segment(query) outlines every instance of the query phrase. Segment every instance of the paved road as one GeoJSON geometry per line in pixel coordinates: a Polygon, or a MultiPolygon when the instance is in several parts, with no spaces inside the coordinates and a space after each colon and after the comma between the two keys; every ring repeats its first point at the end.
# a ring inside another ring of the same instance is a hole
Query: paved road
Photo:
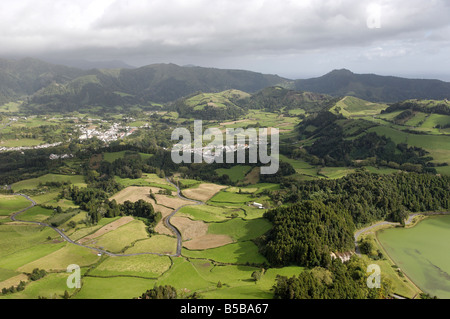
{"type": "MultiPolygon", "coordinates": [[[[66,241],[70,243],[75,245],[93,250],[99,253],[114,257],[123,257],[152,254],[152,255],[177,257],[181,256],[182,242],[182,238],[181,234],[177,228],[172,224],[171,225],[170,219],[182,208],[187,206],[196,205],[200,205],[204,204],[203,202],[186,198],[187,197],[182,196],[180,188],[169,180],[170,179],[166,178],[169,183],[174,186],[177,190],[177,196],[182,199],[193,202],[193,204],[188,204],[180,207],[172,212],[164,221],[165,225],[174,232],[177,238],[177,245],[176,254],[172,255],[168,254],[163,254],[151,252],[136,253],[130,254],[118,254],[109,252],[102,249],[81,244],[70,239],[63,231],[58,228],[43,222],[27,221],[16,218],[21,214],[37,205],[35,201],[25,194],[15,193],[13,195],[21,196],[25,198],[32,204],[28,207],[11,215],[11,220],[17,222],[31,223],[45,227],[51,228],[55,231],[66,241]]],[[[11,189],[11,185],[7,185],[7,189],[11,189]]]]}
{"type": "Polygon", "coordinates": [[[167,178],[166,179],[167,181],[177,189],[177,196],[182,199],[185,200],[194,202],[194,204],[188,204],[180,207],[173,211],[164,221],[165,225],[174,233],[176,234],[177,239],[177,243],[176,256],[181,256],[182,242],[182,238],[181,234],[177,228],[170,222],[170,220],[178,211],[184,207],[189,206],[201,205],[205,204],[203,202],[187,198],[182,195],[181,192],[180,188],[167,178]]]}

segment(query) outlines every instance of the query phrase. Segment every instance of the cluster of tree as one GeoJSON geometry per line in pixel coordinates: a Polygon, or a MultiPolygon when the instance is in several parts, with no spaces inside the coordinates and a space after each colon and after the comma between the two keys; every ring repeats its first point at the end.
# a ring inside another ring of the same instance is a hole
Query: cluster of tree
{"type": "Polygon", "coordinates": [[[355,226],[360,227],[377,220],[389,219],[400,222],[399,217],[404,218],[405,212],[420,212],[446,210],[450,208],[450,176],[438,176],[430,174],[406,173],[399,173],[387,175],[372,174],[362,169],[341,179],[329,180],[324,179],[311,181],[298,181],[291,179],[286,179],[280,184],[283,189],[269,193],[273,202],[294,203],[303,200],[319,200],[327,205],[334,205],[336,210],[342,208],[350,211],[355,226]]]}
{"type": "Polygon", "coordinates": [[[106,161],[102,161],[99,170],[99,174],[107,174],[111,176],[115,175],[120,177],[125,178],[137,179],[142,177],[143,170],[146,172],[154,172],[154,169],[147,165],[143,162],[139,155],[135,156],[129,156],[122,158],[116,159],[112,164],[106,161]]]}
{"type": "Polygon", "coordinates": [[[354,247],[353,233],[355,229],[350,213],[347,209],[339,207],[335,205],[326,205],[322,202],[318,200],[309,200],[305,201],[301,201],[290,206],[281,207],[267,211],[263,216],[273,223],[273,227],[268,234],[262,252],[271,264],[280,265],[297,264],[310,267],[322,266],[327,267],[331,261],[331,252],[336,251],[346,251],[354,247]]]}
{"type": "Polygon", "coordinates": [[[160,213],[154,212],[153,206],[143,200],[140,200],[134,203],[127,201],[123,204],[119,204],[114,200],[109,200],[109,195],[101,189],[88,187],[86,188],[80,188],[76,186],[70,186],[65,188],[61,192],[60,197],[71,200],[83,210],[88,212],[90,220],[93,224],[97,224],[100,219],[104,217],[111,218],[118,216],[131,216],[143,218],[147,220],[150,232],[155,225],[159,221],[161,217],[160,213]]]}
{"type": "Polygon", "coordinates": [[[2,295],[5,295],[9,293],[13,293],[23,291],[25,288],[26,283],[24,281],[20,281],[20,283],[16,286],[10,286],[9,288],[3,287],[1,293],[2,291],[2,295]]]}
{"type": "Polygon", "coordinates": [[[450,207],[450,177],[427,174],[403,173],[388,175],[371,174],[363,170],[336,180],[297,181],[293,179],[286,179],[281,183],[282,189],[270,192],[271,201],[282,203],[294,203],[288,206],[283,206],[267,211],[263,216],[271,221],[274,226],[265,238],[261,251],[272,264],[281,265],[287,265],[293,263],[310,267],[319,266],[328,267],[330,260],[330,252],[354,250],[353,235],[355,228],[359,228],[378,220],[388,220],[403,223],[408,216],[408,212],[447,211],[450,207]]]}
{"type": "Polygon", "coordinates": [[[47,275],[47,272],[43,269],[42,269],[37,268],[33,269],[32,273],[28,274],[29,279],[33,281],[39,280],[47,275]]]}
{"type": "Polygon", "coordinates": [[[236,103],[243,107],[250,109],[261,109],[270,112],[276,112],[282,109],[288,110],[297,109],[303,109],[308,112],[317,112],[330,107],[336,100],[330,96],[322,94],[309,92],[304,92],[287,89],[279,86],[266,88],[254,94],[249,98],[238,101],[236,103]]]}
{"type": "Polygon", "coordinates": [[[246,114],[246,112],[243,108],[239,107],[232,103],[225,102],[224,107],[218,107],[210,105],[206,102],[203,104],[192,106],[187,103],[187,98],[183,98],[171,104],[169,107],[170,110],[178,112],[179,116],[185,118],[194,118],[206,120],[225,120],[232,119],[236,120],[246,114]]]}
{"type": "Polygon", "coordinates": [[[49,156],[54,152],[58,152],[58,149],[47,149],[25,150],[22,152],[6,152],[0,153],[0,185],[12,184],[22,179],[38,177],[49,172],[53,168],[57,167],[58,163],[50,161],[49,156]]]}
{"type": "Polygon", "coordinates": [[[302,272],[297,276],[289,278],[282,276],[277,276],[276,283],[274,287],[274,298],[277,299],[383,299],[390,298],[392,288],[392,284],[382,276],[379,289],[370,288],[367,284],[368,279],[367,266],[362,259],[358,258],[352,257],[350,261],[344,264],[338,259],[334,259],[328,268],[316,267],[310,270],[306,270],[302,272]]]}
{"type": "Polygon", "coordinates": [[[176,289],[172,286],[168,285],[162,286],[157,286],[155,285],[152,289],[148,290],[142,294],[139,298],[135,298],[138,299],[177,299],[177,293],[176,289]]]}

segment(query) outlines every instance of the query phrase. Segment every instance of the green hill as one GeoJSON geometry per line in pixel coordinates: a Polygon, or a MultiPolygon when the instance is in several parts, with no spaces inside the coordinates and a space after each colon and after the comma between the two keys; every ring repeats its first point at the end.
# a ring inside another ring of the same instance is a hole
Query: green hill
{"type": "Polygon", "coordinates": [[[346,96],[337,102],[329,111],[336,114],[341,114],[346,117],[366,116],[375,115],[386,109],[389,105],[379,103],[375,103],[367,101],[351,96],[346,96]]]}
{"type": "Polygon", "coordinates": [[[241,100],[250,97],[250,94],[237,90],[228,90],[218,93],[200,93],[178,100],[167,108],[179,113],[180,117],[201,119],[208,120],[217,120],[236,119],[247,112],[235,103],[241,100]]]}
{"type": "Polygon", "coordinates": [[[241,101],[241,105],[251,109],[261,109],[270,112],[285,110],[303,109],[307,112],[317,112],[329,106],[332,99],[332,97],[327,95],[310,92],[302,92],[288,89],[278,86],[273,87],[268,87],[254,94],[249,98],[241,101]]]}

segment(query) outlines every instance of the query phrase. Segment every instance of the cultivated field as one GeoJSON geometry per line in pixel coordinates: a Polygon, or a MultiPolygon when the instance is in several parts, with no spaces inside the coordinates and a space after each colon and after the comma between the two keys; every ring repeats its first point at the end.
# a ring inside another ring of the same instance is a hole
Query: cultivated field
{"type": "Polygon", "coordinates": [[[226,186],[208,183],[202,183],[195,187],[183,190],[182,193],[185,197],[205,202],[207,201],[222,189],[226,188],[226,186]]]}

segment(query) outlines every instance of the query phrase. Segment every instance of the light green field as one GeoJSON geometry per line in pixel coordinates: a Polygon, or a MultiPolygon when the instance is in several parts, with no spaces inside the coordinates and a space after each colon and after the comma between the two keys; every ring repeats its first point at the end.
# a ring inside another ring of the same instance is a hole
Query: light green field
{"type": "Polygon", "coordinates": [[[241,209],[220,207],[216,206],[206,205],[200,205],[196,206],[187,206],[182,208],[179,212],[180,215],[184,215],[194,220],[202,220],[206,222],[215,222],[222,221],[226,220],[230,218],[232,214],[236,214],[239,217],[244,217],[244,213],[241,209]]]}
{"type": "Polygon", "coordinates": [[[210,224],[208,229],[208,233],[213,234],[223,234],[228,235],[236,241],[244,241],[254,239],[262,235],[267,232],[272,228],[272,224],[268,220],[260,218],[259,219],[245,220],[238,218],[237,218],[224,222],[218,223],[214,223],[210,224]]]}
{"type": "Polygon", "coordinates": [[[221,247],[215,248],[199,251],[193,251],[185,249],[181,250],[183,255],[189,257],[204,259],[211,259],[215,261],[226,263],[243,264],[249,263],[260,264],[267,262],[266,258],[258,252],[258,248],[253,242],[249,241],[243,241],[245,242],[240,242],[226,245],[221,247]]]}
{"type": "Polygon", "coordinates": [[[377,237],[391,258],[409,278],[413,280],[421,289],[433,296],[437,296],[440,298],[450,298],[450,278],[448,274],[450,273],[450,253],[448,244],[448,240],[450,233],[450,216],[440,216],[426,219],[415,226],[407,229],[401,228],[383,230],[377,233],[377,237]]]}
{"type": "Polygon", "coordinates": [[[291,159],[285,156],[280,154],[279,159],[280,157],[280,161],[286,162],[292,165],[292,166],[295,170],[297,174],[308,176],[316,178],[319,178],[318,172],[318,168],[313,166],[305,161],[301,160],[299,160],[291,159]]]}
{"type": "Polygon", "coordinates": [[[215,203],[230,203],[234,204],[250,202],[251,201],[255,201],[251,194],[241,194],[222,191],[213,196],[210,200],[210,202],[215,203]]]}
{"type": "Polygon", "coordinates": [[[0,268],[15,270],[22,266],[45,256],[61,248],[65,244],[61,243],[54,243],[47,238],[49,237],[53,239],[61,237],[56,232],[49,228],[45,228],[35,225],[28,224],[12,225],[4,224],[0,226],[0,268]]]}
{"type": "Polygon", "coordinates": [[[433,128],[438,125],[440,125],[444,126],[450,124],[450,116],[446,115],[436,114],[431,114],[422,125],[421,127],[424,128],[433,128]]]}
{"type": "MultiPolygon", "coordinates": [[[[121,217],[109,218],[105,218],[107,217],[100,219],[100,221],[96,225],[88,227],[83,227],[82,225],[80,229],[77,226],[77,230],[68,235],[74,241],[76,241],[90,234],[94,233],[99,229],[104,226],[119,219],[121,217]]],[[[79,214],[77,216],[73,217],[73,219],[77,218],[79,216],[84,216],[79,214]]]]}
{"type": "Polygon", "coordinates": [[[10,102],[5,104],[4,104],[0,106],[0,112],[5,113],[10,113],[19,112],[19,107],[21,104],[22,103],[14,102],[10,102]]]}
{"type": "Polygon", "coordinates": [[[349,174],[354,173],[356,169],[349,168],[343,167],[324,167],[320,169],[319,174],[325,175],[327,177],[331,179],[338,179],[348,175],[349,174]]]}
{"type": "Polygon", "coordinates": [[[44,221],[51,216],[54,212],[54,211],[49,209],[43,208],[39,206],[36,206],[32,208],[21,214],[20,215],[19,219],[21,220],[28,221],[42,222],[44,221]]]}
{"type": "Polygon", "coordinates": [[[69,265],[76,264],[82,267],[94,264],[101,257],[98,257],[96,252],[86,248],[68,243],[63,243],[64,246],[57,250],[41,258],[35,260],[17,269],[23,272],[32,272],[34,268],[44,269],[48,271],[65,271],[69,265]]]}
{"type": "Polygon", "coordinates": [[[30,206],[31,206],[31,203],[25,198],[21,196],[17,196],[3,195],[0,194],[0,216],[8,216],[15,212],[17,212],[30,206]]]}
{"type": "Polygon", "coordinates": [[[231,181],[236,182],[240,181],[244,179],[246,174],[251,170],[251,166],[237,165],[229,169],[216,169],[217,174],[220,176],[225,175],[225,174],[229,176],[231,181]]]}
{"type": "Polygon", "coordinates": [[[380,135],[385,136],[391,138],[394,142],[398,144],[403,143],[413,146],[420,147],[430,152],[430,156],[434,157],[434,161],[439,162],[450,163],[450,136],[438,135],[420,135],[407,133],[399,131],[395,129],[389,127],[379,126],[380,127],[375,127],[368,130],[370,132],[374,132],[380,135]]]}
{"type": "Polygon", "coordinates": [[[419,124],[424,122],[426,118],[430,115],[429,114],[418,112],[410,119],[404,123],[405,125],[412,126],[419,126],[419,124]]]}
{"type": "Polygon", "coordinates": [[[70,274],[66,273],[52,273],[45,276],[45,277],[37,281],[29,282],[26,286],[25,290],[12,294],[0,295],[0,299],[36,299],[39,297],[50,299],[62,299],[66,290],[69,292],[76,289],[72,289],[67,288],[67,279],[70,274]]]}
{"type": "Polygon", "coordinates": [[[385,110],[388,106],[385,104],[374,103],[370,102],[351,96],[347,96],[335,104],[335,106],[329,110],[335,113],[339,113],[347,117],[375,115],[379,114],[383,110],[385,110]]]}
{"type": "Polygon", "coordinates": [[[102,247],[107,250],[113,252],[118,253],[122,251],[136,241],[142,239],[148,238],[148,233],[147,233],[145,224],[142,221],[135,220],[114,230],[107,233],[97,238],[94,246],[98,247],[102,247]]]}
{"type": "Polygon", "coordinates": [[[37,139],[23,138],[20,139],[12,140],[4,140],[0,141],[0,146],[7,147],[31,147],[40,145],[45,143],[45,141],[37,139]]]}
{"type": "Polygon", "coordinates": [[[45,184],[43,183],[50,182],[67,182],[71,183],[75,186],[82,187],[86,187],[87,185],[84,180],[84,177],[80,175],[67,175],[51,174],[47,174],[40,177],[21,181],[13,184],[12,189],[16,192],[26,189],[34,189],[38,187],[40,183],[45,184]]]}
{"type": "Polygon", "coordinates": [[[175,254],[177,246],[177,242],[175,237],[171,237],[164,235],[152,235],[150,238],[143,240],[138,241],[130,248],[125,251],[126,254],[141,253],[147,252],[151,252],[163,254],[175,254]]]}
{"type": "Polygon", "coordinates": [[[141,296],[145,291],[153,288],[156,282],[154,279],[147,279],[132,277],[113,277],[109,278],[89,277],[82,277],[82,286],[81,291],[74,296],[73,299],[130,299],[141,296]]]}
{"type": "Polygon", "coordinates": [[[222,288],[216,288],[202,293],[203,298],[222,299],[271,299],[273,296],[272,288],[277,275],[289,277],[298,276],[305,268],[299,267],[272,268],[266,270],[259,281],[255,283],[251,278],[251,274],[255,271],[260,269],[255,267],[227,265],[225,266],[205,267],[205,261],[198,261],[197,264],[193,262],[201,275],[213,281],[219,278],[222,284],[222,288]]]}
{"type": "Polygon", "coordinates": [[[153,255],[136,255],[138,256],[120,257],[109,257],[98,265],[89,275],[104,277],[117,276],[133,276],[147,278],[157,278],[165,272],[171,267],[171,261],[169,257],[153,255]]]}
{"type": "Polygon", "coordinates": [[[143,173],[142,178],[137,179],[121,178],[117,176],[114,177],[117,182],[126,188],[126,187],[133,186],[137,186],[156,187],[166,189],[173,191],[176,191],[176,188],[169,184],[165,179],[161,178],[160,178],[155,174],[144,174],[143,173]]]}

